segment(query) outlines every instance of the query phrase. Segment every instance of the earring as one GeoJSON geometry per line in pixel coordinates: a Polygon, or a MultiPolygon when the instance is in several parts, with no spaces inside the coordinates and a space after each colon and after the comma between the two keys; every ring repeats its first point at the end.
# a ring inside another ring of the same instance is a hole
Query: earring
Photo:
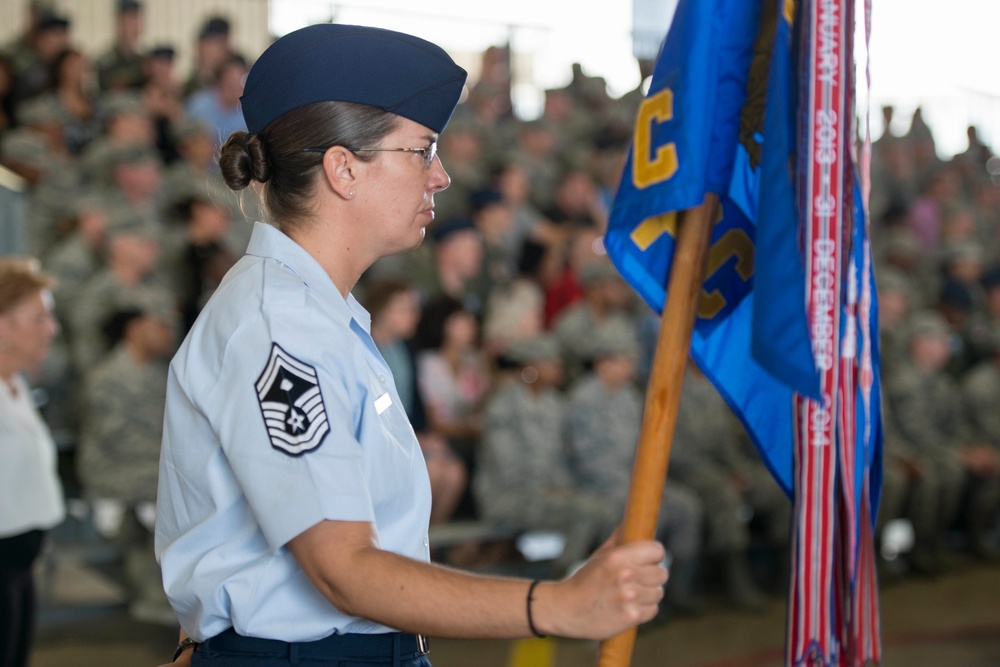
{"type": "Polygon", "coordinates": [[[355,194],[354,191],[350,191],[349,194],[349,198],[353,198],[355,194]]]}

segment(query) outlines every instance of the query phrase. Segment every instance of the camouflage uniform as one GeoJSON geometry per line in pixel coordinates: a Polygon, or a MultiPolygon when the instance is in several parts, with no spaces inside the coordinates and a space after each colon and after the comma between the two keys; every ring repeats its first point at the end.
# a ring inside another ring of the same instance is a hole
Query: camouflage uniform
{"type": "MultiPolygon", "coordinates": [[[[640,432],[643,406],[641,394],[634,386],[627,386],[611,392],[594,374],[588,374],[571,391],[568,402],[568,433],[570,461],[576,487],[605,499],[615,506],[620,515],[624,512],[631,476],[633,459],[640,432]]],[[[667,484],[659,516],[658,538],[664,541],[675,559],[688,559],[696,557],[699,551],[702,514],[700,501],[691,491],[678,484],[667,484]]]]}
{"type": "Polygon", "coordinates": [[[728,406],[708,379],[699,373],[689,371],[685,377],[669,469],[670,476],[694,490],[705,506],[708,531],[707,550],[716,553],[742,552],[748,547],[750,539],[749,526],[745,519],[745,504],[765,520],[767,538],[772,544],[783,547],[789,540],[791,503],[762,463],[749,454],[747,443],[740,443],[741,428],[728,406]],[[748,490],[741,493],[730,481],[734,476],[744,478],[748,490]]]}
{"type": "Polygon", "coordinates": [[[617,329],[624,327],[634,331],[634,323],[623,313],[614,312],[602,320],[597,320],[585,301],[569,307],[560,314],[552,330],[560,345],[566,369],[567,380],[570,385],[581,377],[593,355],[593,347],[596,332],[606,327],[617,329]]]}
{"type": "MultiPolygon", "coordinates": [[[[631,384],[612,390],[596,375],[592,373],[583,377],[570,393],[568,404],[568,440],[570,463],[576,487],[597,497],[605,498],[620,516],[624,515],[636,447],[640,435],[643,401],[640,392],[631,384]]],[[[665,599],[668,606],[678,611],[698,613],[704,606],[695,593],[695,571],[700,548],[703,519],[702,503],[694,493],[679,483],[666,484],[658,516],[656,538],[663,542],[671,555],[670,576],[665,599]]]]}
{"type": "Polygon", "coordinates": [[[88,495],[93,497],[117,498],[128,502],[155,501],[167,379],[167,365],[160,361],[144,364],[137,361],[122,345],[114,348],[103,361],[87,374],[82,432],[78,455],[78,464],[81,480],[88,495]]]}
{"type": "Polygon", "coordinates": [[[750,543],[750,517],[761,517],[769,546],[776,547],[778,579],[783,581],[788,565],[788,545],[791,522],[791,503],[761,462],[748,452],[749,443],[740,441],[741,428],[727,404],[704,376],[690,368],[684,381],[668,476],[690,488],[704,505],[707,532],[706,551],[720,557],[731,602],[744,609],[755,610],[764,607],[765,600],[749,571],[746,551],[750,543]]]}
{"type": "Polygon", "coordinates": [[[162,585],[162,577],[153,552],[151,527],[141,521],[140,513],[155,502],[158,479],[159,455],[163,424],[163,407],[166,397],[167,367],[163,359],[141,364],[122,345],[117,345],[103,362],[87,375],[77,467],[86,496],[106,505],[111,504],[124,510],[124,522],[115,535],[124,552],[124,567],[131,612],[135,615],[169,609],[162,585]]]}
{"type": "MultiPolygon", "coordinates": [[[[610,535],[621,519],[620,508],[603,497],[575,488],[568,464],[566,449],[566,402],[562,394],[552,388],[536,393],[522,381],[515,381],[494,395],[486,406],[485,427],[473,488],[480,512],[488,520],[523,530],[551,530],[560,532],[566,537],[566,544],[557,566],[566,567],[587,557],[593,548],[610,535]]],[[[558,361],[558,348],[549,337],[520,341],[508,351],[512,359],[530,365],[527,355],[540,353],[539,361],[558,361]]]]}
{"type": "MultiPolygon", "coordinates": [[[[1000,363],[996,360],[1000,354],[1000,349],[993,357],[978,364],[963,380],[963,395],[971,427],[977,439],[987,442],[996,447],[1000,447],[1000,385],[1000,363]]],[[[1000,331],[994,333],[994,337],[1000,344],[1000,331]]]]}
{"type": "MultiPolygon", "coordinates": [[[[963,397],[973,437],[976,442],[986,443],[996,450],[1000,450],[1000,367],[1000,329],[992,331],[991,340],[994,356],[975,367],[966,378],[963,385],[963,397]]],[[[969,497],[969,529],[974,549],[983,550],[987,532],[996,527],[1000,505],[1000,477],[984,478],[972,476],[969,497]]]]}
{"type": "Polygon", "coordinates": [[[116,310],[133,301],[148,298],[160,300],[172,300],[173,296],[163,287],[152,281],[146,281],[138,285],[132,286],[123,284],[110,269],[106,269],[93,277],[83,288],[70,313],[72,352],[74,364],[79,372],[85,373],[98,364],[109,351],[103,329],[105,322],[116,310]]]}
{"type": "MultiPolygon", "coordinates": [[[[943,371],[928,373],[921,370],[910,359],[898,367],[886,386],[887,420],[892,419],[891,429],[899,435],[899,450],[920,463],[921,471],[910,483],[910,502],[908,515],[913,524],[917,544],[913,556],[915,568],[937,570],[944,533],[957,518],[965,474],[957,449],[967,442],[968,427],[958,389],[951,378],[943,371]]],[[[947,337],[947,326],[940,317],[917,312],[910,327],[910,342],[915,334],[928,333],[947,337]]]]}
{"type": "Polygon", "coordinates": [[[125,88],[134,89],[141,87],[145,80],[145,75],[143,71],[143,56],[139,53],[125,54],[116,44],[99,57],[96,62],[99,86],[102,91],[121,89],[125,88]]]}

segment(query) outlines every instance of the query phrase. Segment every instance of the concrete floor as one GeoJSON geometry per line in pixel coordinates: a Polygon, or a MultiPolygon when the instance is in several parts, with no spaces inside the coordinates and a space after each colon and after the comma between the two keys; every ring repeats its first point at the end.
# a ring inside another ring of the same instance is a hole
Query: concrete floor
{"type": "MultiPolygon", "coordinates": [[[[1000,567],[969,563],[939,580],[909,579],[884,588],[881,595],[886,667],[1000,667],[1000,567]]],[[[148,666],[160,665],[169,657],[176,640],[176,629],[132,621],[119,603],[121,593],[115,583],[91,569],[64,563],[55,570],[49,604],[44,608],[31,667],[148,666]]],[[[715,601],[709,614],[698,619],[676,619],[640,630],[632,665],[637,666],[688,667],[777,667],[781,666],[785,619],[785,600],[774,597],[765,613],[751,615],[727,610],[722,600],[715,601]]],[[[435,667],[576,667],[596,665],[597,643],[548,639],[519,642],[432,640],[432,659],[435,667]]]]}

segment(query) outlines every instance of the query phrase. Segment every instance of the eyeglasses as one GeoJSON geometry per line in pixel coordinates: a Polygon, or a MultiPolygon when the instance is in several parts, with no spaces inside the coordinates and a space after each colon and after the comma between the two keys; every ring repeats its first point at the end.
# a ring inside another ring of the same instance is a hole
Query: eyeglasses
{"type": "MultiPolygon", "coordinates": [[[[346,149],[353,153],[368,152],[407,152],[420,154],[425,167],[429,168],[432,164],[437,154],[437,142],[435,141],[423,147],[407,148],[386,148],[376,147],[372,148],[346,149]]],[[[301,149],[305,152],[325,153],[330,147],[309,147],[301,149]]]]}

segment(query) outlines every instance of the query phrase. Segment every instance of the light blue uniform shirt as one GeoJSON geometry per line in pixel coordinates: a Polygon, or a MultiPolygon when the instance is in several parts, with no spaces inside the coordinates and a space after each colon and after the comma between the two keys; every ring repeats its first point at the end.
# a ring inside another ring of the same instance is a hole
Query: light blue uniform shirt
{"type": "Polygon", "coordinates": [[[340,613],[310,582],[284,544],[323,519],[373,522],[381,548],[422,561],[429,561],[427,533],[430,509],[430,486],[423,457],[386,365],[369,334],[370,316],[351,296],[345,301],[323,269],[305,250],[275,228],[257,222],[246,255],[229,272],[171,362],[160,467],[155,544],[166,591],[184,629],[198,641],[233,627],[240,635],[295,641],[312,641],[337,632],[379,633],[389,631],[385,626],[340,613]]]}

